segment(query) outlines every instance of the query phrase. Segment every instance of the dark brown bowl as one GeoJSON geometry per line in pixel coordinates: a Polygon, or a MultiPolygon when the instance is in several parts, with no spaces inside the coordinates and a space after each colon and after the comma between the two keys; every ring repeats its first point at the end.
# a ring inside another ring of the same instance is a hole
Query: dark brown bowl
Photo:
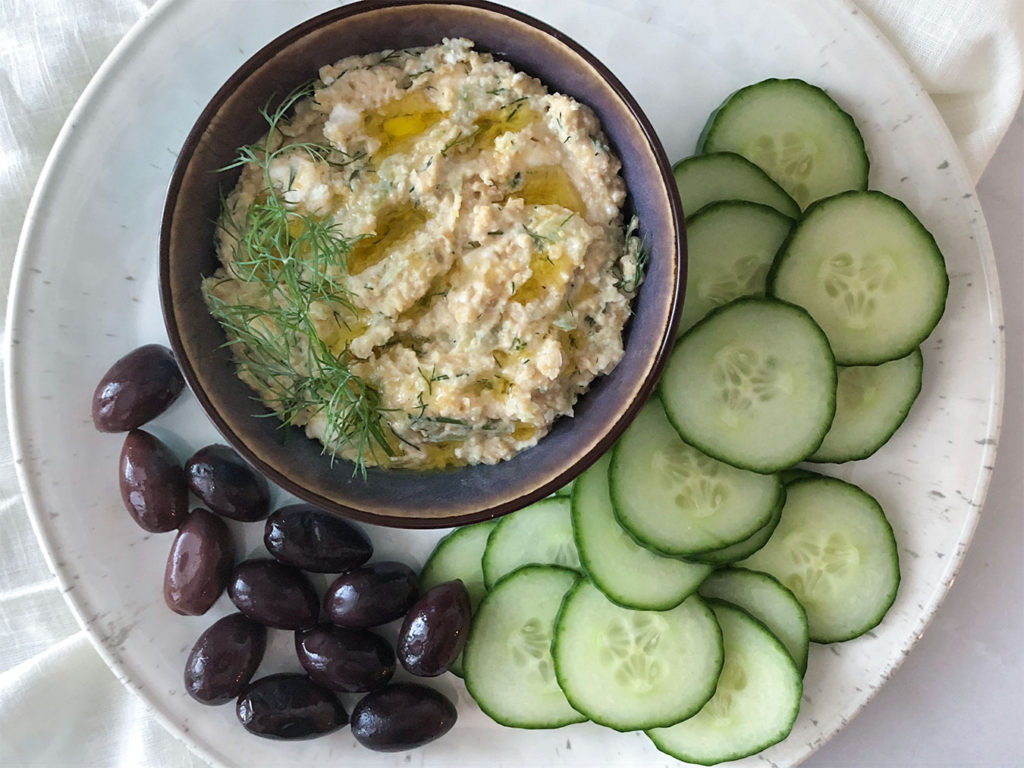
{"type": "Polygon", "coordinates": [[[378,524],[415,528],[445,527],[497,517],[547,495],[579,474],[608,448],[652,392],[674,338],[685,275],[683,219],[668,160],[649,121],[621,83],[586,50],[556,30],[523,14],[486,2],[428,2],[424,0],[371,0],[337,8],[299,25],[270,43],[246,62],[215,95],[194,126],[180,154],[168,191],[161,236],[161,299],[170,340],[191,389],[224,437],[266,476],[303,500],[347,517],[378,524]],[[593,108],[623,165],[623,175],[631,193],[627,203],[636,213],[650,258],[646,280],[635,302],[623,359],[609,376],[598,379],[578,403],[573,418],[561,418],[539,444],[502,463],[438,471],[368,470],[366,479],[354,473],[352,464],[322,454],[322,446],[295,427],[283,428],[254,398],[254,392],[238,379],[223,331],[204,306],[199,281],[218,267],[213,244],[222,191],[232,188],[238,175],[215,172],[234,160],[238,146],[257,141],[267,128],[258,108],[316,76],[319,67],[351,55],[389,49],[431,45],[457,35],[474,40],[478,49],[490,52],[543,81],[549,89],[570,95],[593,108]]]}

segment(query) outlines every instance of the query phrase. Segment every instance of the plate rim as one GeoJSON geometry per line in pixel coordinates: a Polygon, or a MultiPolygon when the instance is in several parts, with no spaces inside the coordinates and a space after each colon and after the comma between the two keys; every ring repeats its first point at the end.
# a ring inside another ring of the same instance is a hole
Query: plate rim
{"type": "MultiPolygon", "coordinates": [[[[116,67],[150,36],[160,31],[162,21],[174,11],[189,4],[189,0],[156,0],[108,54],[76,101],[51,147],[32,193],[17,244],[9,288],[6,321],[4,380],[6,409],[15,470],[29,520],[46,563],[60,587],[62,597],[92,645],[123,686],[136,695],[164,728],[193,754],[219,768],[231,767],[188,735],[151,692],[135,683],[127,672],[127,663],[87,620],[72,589],[70,576],[58,563],[28,469],[23,427],[15,403],[20,387],[13,372],[22,353],[12,330],[25,316],[19,309],[26,293],[20,289],[29,271],[28,256],[40,219],[39,210],[54,183],[60,158],[72,149],[81,117],[88,116],[93,100],[116,79],[116,67]]],[[[967,509],[952,568],[946,579],[935,586],[906,641],[893,649],[894,660],[879,686],[874,686],[836,726],[805,745],[792,766],[805,762],[842,729],[872,700],[906,659],[942,606],[972,544],[991,483],[993,471],[981,471],[963,503],[967,509]]],[[[987,409],[986,442],[978,456],[978,468],[994,465],[1003,426],[1006,377],[1006,339],[1003,304],[994,252],[985,215],[979,204],[976,212],[975,241],[986,292],[989,321],[997,348],[991,396],[987,409]]],[[[913,86],[924,97],[919,101],[955,152],[947,160],[957,187],[975,189],[958,146],[928,91],[892,42],[852,0],[841,0],[828,14],[855,18],[860,35],[870,38],[886,57],[899,65],[902,82],[913,86]]]]}
{"type": "Polygon", "coordinates": [[[62,599],[91,645],[122,686],[134,696],[171,736],[192,754],[204,760],[215,768],[232,768],[188,735],[154,696],[133,681],[127,670],[127,665],[88,620],[74,593],[72,580],[64,568],[59,567],[54,545],[50,541],[43,518],[42,505],[34,493],[34,483],[29,474],[21,416],[15,404],[18,392],[13,371],[20,352],[13,330],[20,314],[18,310],[25,292],[20,290],[28,272],[29,253],[40,218],[40,210],[50,188],[55,184],[61,159],[77,136],[80,117],[88,115],[92,102],[116,75],[118,65],[159,28],[161,19],[183,4],[178,0],[156,0],[115,45],[90,79],[70,110],[48,153],[31,195],[18,239],[8,292],[4,340],[4,399],[12,456],[19,487],[32,530],[47,567],[57,582],[62,599]]]}

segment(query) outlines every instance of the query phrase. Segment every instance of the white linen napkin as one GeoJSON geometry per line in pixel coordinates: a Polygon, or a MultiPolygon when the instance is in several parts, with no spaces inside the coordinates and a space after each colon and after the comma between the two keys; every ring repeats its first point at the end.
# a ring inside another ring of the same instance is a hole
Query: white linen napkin
{"type": "Polygon", "coordinates": [[[1018,0],[858,0],[858,4],[900,51],[931,96],[958,145],[974,182],[978,181],[1016,113],[1024,86],[1024,4],[1018,0]]]}
{"type": "MultiPolygon", "coordinates": [[[[140,700],[117,682],[74,621],[46,567],[25,512],[8,443],[6,418],[0,409],[0,623],[0,766],[92,765],[107,768],[182,768],[204,765],[155,721],[140,700]]],[[[0,310],[5,306],[16,241],[30,194],[46,155],[75,99],[111,48],[156,0],[0,0],[0,237],[0,310]]],[[[961,149],[973,179],[978,180],[1018,108],[1024,80],[1024,4],[1018,0],[859,0],[859,5],[902,52],[935,101],[961,149]]]]}

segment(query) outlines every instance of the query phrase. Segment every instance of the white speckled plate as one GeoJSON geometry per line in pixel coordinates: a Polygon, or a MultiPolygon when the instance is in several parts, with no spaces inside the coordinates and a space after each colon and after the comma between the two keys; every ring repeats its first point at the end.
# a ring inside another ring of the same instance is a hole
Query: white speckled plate
{"type": "MultiPolygon", "coordinates": [[[[461,720],[449,736],[407,757],[374,754],[357,747],[347,731],[304,743],[278,743],[252,738],[238,727],[231,707],[203,708],[182,693],[181,668],[190,645],[213,618],[231,610],[225,597],[207,618],[182,618],[168,612],[159,593],[170,535],[146,535],[126,517],[115,482],[121,439],[92,430],[89,401],[95,382],[115,359],[141,343],[165,340],[157,299],[157,241],[164,191],[177,150],[195,117],[223,80],[250,54],[281,31],[337,3],[327,1],[181,0],[159,4],[103,66],[62,133],[35,196],[19,253],[10,304],[7,388],[14,444],[23,486],[41,540],[71,606],[116,674],[142,695],[170,729],[211,762],[226,765],[325,765],[333,756],[352,766],[379,766],[414,761],[431,766],[623,766],[676,764],[655,751],[642,734],[618,734],[586,723],[552,732],[524,732],[497,727],[478,711],[457,679],[446,677],[435,684],[458,700],[461,720]]],[[[723,0],[681,3],[646,0],[521,0],[509,3],[564,30],[602,58],[638,96],[674,159],[690,154],[705,117],[731,90],[767,76],[796,76],[822,84],[858,118],[872,158],[871,185],[901,197],[933,231],[947,259],[951,282],[946,316],[925,346],[925,389],[902,430],[873,458],[835,471],[874,492],[890,515],[900,546],[903,582],[897,601],[881,627],[854,642],[812,649],[802,710],[792,736],[763,755],[774,766],[800,762],[852,717],[902,660],[935,610],[958,569],[987,489],[998,431],[1003,368],[1001,310],[989,238],[961,158],[934,106],[899,57],[851,5],[813,0],[723,0]]],[[[217,437],[193,400],[186,395],[153,425],[182,457],[217,437]]],[[[421,563],[438,533],[373,530],[379,554],[421,563]]],[[[296,668],[286,633],[275,633],[263,670],[296,668]]],[[[246,553],[259,551],[261,525],[237,528],[246,553]]]]}

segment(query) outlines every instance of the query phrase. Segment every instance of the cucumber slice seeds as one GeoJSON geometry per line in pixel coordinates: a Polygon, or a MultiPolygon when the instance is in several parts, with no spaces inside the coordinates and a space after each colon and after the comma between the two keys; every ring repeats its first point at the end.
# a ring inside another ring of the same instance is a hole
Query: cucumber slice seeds
{"type": "Polygon", "coordinates": [[[620,731],[638,730],[674,724],[696,713],[714,693],[723,662],[721,630],[704,600],[693,594],[678,606],[668,611],[637,611],[613,604],[590,582],[582,579],[566,596],[556,624],[553,654],[557,679],[571,705],[593,721],[620,731]]]}
{"type": "Polygon", "coordinates": [[[585,720],[567,701],[555,678],[551,653],[553,628],[564,595],[580,577],[574,571],[556,566],[525,566],[502,578],[484,598],[474,619],[463,655],[466,687],[483,711],[496,721],[507,726],[523,728],[552,728],[585,720]]]}
{"type": "Polygon", "coordinates": [[[761,168],[785,189],[802,208],[819,199],[848,190],[863,190],[867,188],[869,164],[862,137],[853,120],[824,90],[797,79],[769,79],[735,91],[710,117],[698,142],[697,153],[732,151],[743,156],[761,168]]]}
{"type": "Polygon", "coordinates": [[[907,356],[931,333],[944,311],[949,282],[942,255],[934,239],[903,203],[878,191],[844,193],[818,202],[805,213],[780,251],[768,277],[769,294],[804,307],[826,333],[838,365],[872,365],[907,356]]]}
{"type": "Polygon", "coordinates": [[[692,563],[660,555],[644,548],[634,541],[616,520],[610,496],[608,471],[611,460],[611,453],[607,453],[577,479],[572,500],[572,518],[575,537],[581,560],[589,577],[608,598],[619,605],[638,609],[667,610],[674,607],[691,594],[712,571],[712,566],[692,563]]]}
{"type": "Polygon", "coordinates": [[[764,473],[773,473],[796,464],[817,449],[830,426],[835,412],[836,373],[833,355],[823,332],[804,310],[794,305],[769,299],[743,298],[715,310],[680,339],[670,357],[658,389],[667,415],[682,439],[709,455],[734,466],[764,473]]]}
{"type": "Polygon", "coordinates": [[[765,296],[766,278],[778,250],[790,232],[792,220],[767,206],[739,201],[723,201],[710,204],[687,220],[687,288],[678,330],[680,336],[713,309],[743,296],[765,296]]]}
{"type": "Polygon", "coordinates": [[[839,642],[859,636],[879,624],[895,599],[900,579],[899,560],[893,531],[881,507],[875,499],[857,486],[834,478],[820,476],[793,481],[787,488],[787,499],[779,525],[764,547],[736,565],[771,574],[794,593],[807,612],[810,640],[821,643],[839,642]]]}
{"type": "Polygon", "coordinates": [[[619,523],[641,544],[666,555],[684,556],[719,550],[746,539],[767,524],[781,499],[783,489],[778,477],[740,469],[706,455],[682,440],[667,418],[657,398],[647,403],[613,449],[609,477],[612,503],[619,523]]]}

